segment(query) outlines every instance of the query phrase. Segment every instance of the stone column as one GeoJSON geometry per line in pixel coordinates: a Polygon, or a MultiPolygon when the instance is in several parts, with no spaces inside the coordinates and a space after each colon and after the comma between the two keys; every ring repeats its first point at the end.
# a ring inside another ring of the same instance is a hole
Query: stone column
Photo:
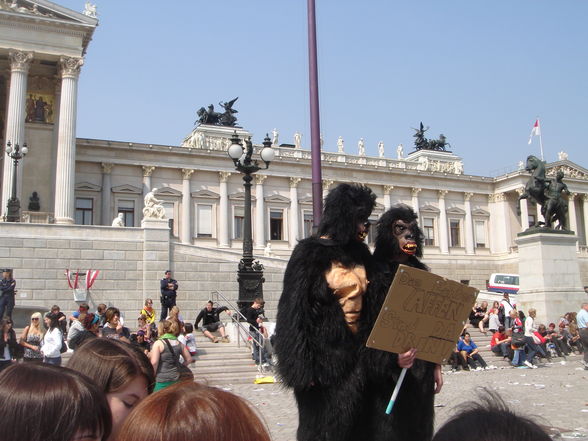
{"type": "Polygon", "coordinates": [[[491,231],[490,237],[491,253],[509,253],[512,245],[511,240],[510,217],[511,213],[506,193],[497,193],[488,195],[488,200],[490,204],[491,218],[490,217],[491,231]]]}
{"type": "Polygon", "coordinates": [[[568,198],[568,205],[569,227],[572,232],[573,230],[578,237],[578,227],[576,209],[575,204],[575,200],[579,193],[571,193],[568,198]]]}
{"type": "MultiPolygon", "coordinates": [[[[156,167],[154,166],[142,166],[143,178],[142,186],[143,200],[147,194],[151,191],[151,178],[152,174],[156,167]]],[[[142,217],[142,208],[140,211],[142,217]]]]}
{"type": "Polygon", "coordinates": [[[438,200],[440,213],[439,222],[439,226],[440,252],[443,254],[449,254],[448,234],[447,217],[446,210],[445,197],[448,192],[447,190],[438,190],[438,200]]]}
{"type": "Polygon", "coordinates": [[[537,216],[537,220],[536,218],[537,223],[543,222],[544,224],[545,220],[541,212],[541,206],[540,204],[536,204],[537,216]]]}
{"type": "Polygon", "coordinates": [[[391,207],[392,203],[391,202],[391,191],[393,190],[394,186],[390,185],[384,185],[384,204],[385,210],[387,210],[391,207]]]}
{"type": "Polygon", "coordinates": [[[142,166],[143,174],[143,197],[145,197],[147,193],[151,191],[151,178],[152,174],[156,167],[154,166],[142,166]]]}
{"type": "Polygon", "coordinates": [[[230,247],[229,238],[229,222],[230,218],[229,213],[228,186],[228,180],[231,174],[231,172],[221,171],[219,172],[220,188],[220,193],[219,218],[218,222],[219,230],[219,247],[226,248],[230,247]]]}
{"type": "Polygon", "coordinates": [[[588,194],[583,194],[582,196],[583,204],[584,224],[584,228],[585,240],[587,246],[588,244],[588,194]]]}
{"type": "MultiPolygon", "coordinates": [[[[529,228],[529,220],[527,200],[526,198],[521,200],[520,198],[519,203],[521,215],[521,233],[529,228]]],[[[516,189],[516,190],[520,197],[525,191],[525,187],[520,187],[516,189]]]]}
{"type": "MultiPolygon", "coordinates": [[[[9,56],[11,73],[7,112],[6,119],[6,133],[5,142],[10,141],[13,147],[17,144],[22,148],[25,142],[24,136],[25,132],[26,102],[27,79],[29,68],[34,55],[30,52],[10,51],[9,56]]],[[[5,145],[0,148],[0,153],[3,157],[4,166],[3,167],[2,198],[0,210],[0,214],[5,214],[7,209],[7,205],[12,193],[13,161],[5,154],[5,145]]],[[[22,188],[22,180],[23,160],[21,160],[18,167],[17,184],[17,196],[23,206],[21,194],[22,188]]],[[[42,148],[42,146],[30,146],[34,148],[42,148]]]]}
{"type": "Polygon", "coordinates": [[[471,209],[471,204],[470,200],[474,194],[467,192],[464,195],[465,221],[464,232],[465,230],[465,250],[466,254],[475,254],[475,242],[471,209]]]}
{"type": "Polygon", "coordinates": [[[77,90],[78,80],[80,69],[83,64],[83,58],[61,57],[60,63],[62,82],[62,89],[59,113],[59,120],[57,154],[57,162],[58,166],[55,189],[55,224],[74,224],[74,197],[75,175],[76,141],[77,90]]]}
{"type": "Polygon", "coordinates": [[[267,177],[266,175],[254,175],[256,187],[255,191],[256,201],[255,232],[255,248],[260,249],[265,248],[265,219],[264,196],[264,192],[263,183],[267,177]]]}
{"type": "Polygon", "coordinates": [[[190,178],[194,171],[193,169],[182,169],[182,209],[181,215],[180,236],[181,243],[192,244],[191,227],[191,212],[192,210],[191,197],[190,178]]]}
{"type": "Polygon", "coordinates": [[[113,167],[113,163],[101,163],[102,171],[102,182],[101,205],[101,224],[106,226],[110,226],[112,224],[113,218],[111,210],[111,186],[112,188],[111,179],[111,172],[113,167]]]}
{"type": "Polygon", "coordinates": [[[414,188],[414,186],[411,190],[412,199],[411,200],[412,207],[417,216],[417,219],[419,219],[419,200],[418,195],[421,191],[421,188],[414,188]]]}
{"type": "Polygon", "coordinates": [[[328,194],[330,188],[334,183],[335,182],[333,180],[325,179],[322,180],[323,200],[324,200],[328,194]]]}
{"type": "Polygon", "coordinates": [[[289,240],[289,244],[290,248],[294,248],[296,245],[299,238],[299,219],[300,215],[299,210],[298,199],[297,186],[302,178],[290,177],[290,198],[291,202],[290,209],[290,219],[289,240]]]}

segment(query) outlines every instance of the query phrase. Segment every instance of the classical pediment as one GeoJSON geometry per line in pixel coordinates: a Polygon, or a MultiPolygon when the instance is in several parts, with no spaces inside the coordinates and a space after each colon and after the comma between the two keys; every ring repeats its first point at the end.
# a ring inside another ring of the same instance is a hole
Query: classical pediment
{"type": "Polygon", "coordinates": [[[142,194],[142,189],[131,185],[126,184],[124,185],[123,185],[112,187],[112,192],[114,193],[135,194],[142,194]]]}
{"type": "Polygon", "coordinates": [[[216,193],[209,190],[201,190],[190,193],[192,198],[207,199],[220,199],[220,195],[216,193]]]}
{"type": "Polygon", "coordinates": [[[446,212],[449,215],[456,215],[463,216],[465,215],[465,211],[464,210],[457,207],[451,207],[447,209],[446,212]]]}
{"type": "Polygon", "coordinates": [[[588,180],[588,170],[566,159],[551,163],[546,166],[546,173],[547,177],[554,177],[558,171],[563,171],[564,175],[564,179],[569,178],[588,180]]]}
{"type": "Polygon", "coordinates": [[[100,192],[101,190],[101,186],[97,185],[87,182],[83,182],[79,183],[76,183],[75,188],[76,191],[85,191],[100,192]]]}
{"type": "Polygon", "coordinates": [[[487,211],[480,208],[476,208],[471,212],[472,216],[487,217],[491,216],[489,215],[491,214],[487,211]]]}
{"type": "Polygon", "coordinates": [[[159,188],[155,193],[155,195],[160,196],[181,197],[182,193],[181,192],[170,187],[162,187],[164,188],[159,188]]]}
{"type": "Polygon", "coordinates": [[[437,207],[430,205],[424,205],[419,208],[419,212],[424,213],[422,212],[430,213],[434,213],[439,214],[440,212],[440,211],[437,207]]]}
{"type": "Polygon", "coordinates": [[[267,202],[274,203],[290,204],[290,199],[281,195],[277,194],[272,195],[267,196],[263,199],[267,202]]]}
{"type": "Polygon", "coordinates": [[[86,10],[82,13],[74,11],[52,2],[45,0],[12,0],[8,1],[0,1],[0,14],[5,13],[9,13],[16,14],[18,18],[33,18],[36,20],[42,20],[45,18],[51,20],[65,21],[71,24],[86,25],[96,26],[97,22],[95,6],[87,2],[86,10]]]}
{"type": "MultiPolygon", "coordinates": [[[[242,201],[246,200],[245,199],[245,195],[244,191],[240,191],[242,192],[237,192],[230,195],[229,196],[229,200],[242,201]]],[[[253,194],[251,197],[252,202],[256,200],[255,196],[253,194]]]]}

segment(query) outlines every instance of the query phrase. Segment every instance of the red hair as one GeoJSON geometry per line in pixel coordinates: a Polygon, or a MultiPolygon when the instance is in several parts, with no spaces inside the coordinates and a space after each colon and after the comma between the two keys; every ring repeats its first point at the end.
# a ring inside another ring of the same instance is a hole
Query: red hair
{"type": "Polygon", "coordinates": [[[244,399],[224,390],[191,382],[180,382],[155,393],[142,401],[127,418],[117,437],[117,441],[264,441],[270,441],[270,437],[265,425],[253,409],[244,399]]]}

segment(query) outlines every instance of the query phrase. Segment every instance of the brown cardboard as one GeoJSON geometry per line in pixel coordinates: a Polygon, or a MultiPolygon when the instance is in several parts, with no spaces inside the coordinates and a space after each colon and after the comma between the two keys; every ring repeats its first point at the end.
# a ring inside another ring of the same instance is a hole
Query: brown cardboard
{"type": "Polygon", "coordinates": [[[368,339],[367,347],[398,353],[404,353],[413,347],[417,349],[416,358],[441,364],[451,354],[477,297],[478,289],[435,275],[429,272],[404,265],[400,265],[389,290],[374,327],[368,339]]]}

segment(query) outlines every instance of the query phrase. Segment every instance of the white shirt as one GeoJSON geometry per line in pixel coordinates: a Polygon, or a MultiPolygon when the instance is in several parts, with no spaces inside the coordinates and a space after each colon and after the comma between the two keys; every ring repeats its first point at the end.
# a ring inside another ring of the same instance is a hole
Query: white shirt
{"type": "Polygon", "coordinates": [[[45,334],[41,348],[41,351],[45,357],[52,358],[56,358],[61,356],[60,350],[62,345],[62,334],[60,329],[56,327],[52,330],[48,330],[45,334]]]}
{"type": "Polygon", "coordinates": [[[524,325],[525,329],[525,336],[528,337],[533,337],[534,333],[536,330],[534,327],[534,320],[532,317],[528,316],[529,317],[526,317],[524,325]]]}

